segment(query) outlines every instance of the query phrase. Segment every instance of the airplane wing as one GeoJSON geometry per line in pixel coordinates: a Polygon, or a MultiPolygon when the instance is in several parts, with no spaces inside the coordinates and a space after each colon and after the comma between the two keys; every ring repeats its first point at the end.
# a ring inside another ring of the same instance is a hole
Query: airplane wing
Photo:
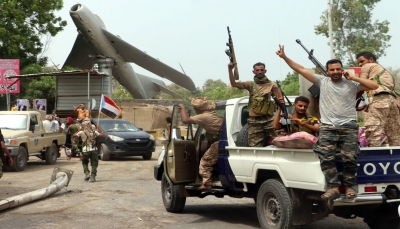
{"type": "Polygon", "coordinates": [[[94,64],[93,59],[88,56],[93,53],[90,49],[85,41],[82,37],[82,36],[78,34],[76,40],[72,49],[70,53],[63,66],[63,67],[68,66],[77,68],[82,69],[92,69],[92,68],[94,64]]]}
{"type": "Polygon", "coordinates": [[[174,69],[154,58],[148,55],[144,52],[138,49],[116,36],[104,29],[102,29],[105,36],[109,39],[110,43],[119,55],[127,62],[132,62],[155,74],[159,76],[167,79],[187,89],[192,91],[196,89],[194,84],[190,77],[174,69]]]}
{"type": "Polygon", "coordinates": [[[182,98],[182,96],[172,91],[167,88],[165,82],[161,81],[163,80],[156,79],[143,75],[136,73],[136,74],[146,93],[149,98],[153,98],[161,92],[161,91],[169,94],[177,98],[182,98]]]}

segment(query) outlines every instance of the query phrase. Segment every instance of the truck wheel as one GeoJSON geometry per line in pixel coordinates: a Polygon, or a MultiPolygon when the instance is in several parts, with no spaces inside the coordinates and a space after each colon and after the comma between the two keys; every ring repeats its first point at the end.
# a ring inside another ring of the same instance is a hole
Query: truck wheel
{"type": "Polygon", "coordinates": [[[248,143],[248,128],[249,128],[248,124],[247,124],[243,126],[238,135],[236,143],[237,146],[246,146],[250,145],[248,143]]]}
{"type": "Polygon", "coordinates": [[[13,156],[13,164],[11,168],[12,171],[17,171],[15,172],[22,171],[26,168],[27,164],[27,161],[28,157],[27,152],[25,148],[21,146],[19,146],[18,152],[16,156],[13,156]]]}
{"type": "Polygon", "coordinates": [[[51,165],[55,164],[57,160],[58,154],[59,154],[57,145],[54,143],[52,143],[51,146],[46,148],[45,157],[46,164],[51,165]]]}
{"type": "Polygon", "coordinates": [[[368,226],[372,229],[396,229],[400,228],[400,219],[398,215],[398,210],[399,204],[397,203],[392,203],[385,206],[381,209],[377,211],[371,213],[371,215],[364,218],[364,222],[368,224],[368,226]]]}
{"type": "Polygon", "coordinates": [[[152,157],[152,152],[151,151],[149,152],[145,155],[142,156],[144,160],[150,160],[152,157]]]}
{"type": "Polygon", "coordinates": [[[106,161],[110,160],[110,156],[108,147],[103,143],[102,143],[100,148],[100,152],[99,156],[102,161],[106,161]]]}
{"type": "Polygon", "coordinates": [[[183,210],[185,206],[186,201],[186,197],[180,197],[179,194],[179,187],[180,186],[169,183],[165,176],[165,174],[162,175],[161,186],[161,192],[164,206],[167,211],[173,213],[181,213],[183,210]]]}
{"type": "Polygon", "coordinates": [[[261,186],[258,192],[257,197],[257,201],[256,206],[258,219],[262,229],[288,229],[295,228],[292,226],[293,210],[293,204],[288,192],[284,185],[280,181],[273,179],[271,179],[264,182],[261,186]]]}

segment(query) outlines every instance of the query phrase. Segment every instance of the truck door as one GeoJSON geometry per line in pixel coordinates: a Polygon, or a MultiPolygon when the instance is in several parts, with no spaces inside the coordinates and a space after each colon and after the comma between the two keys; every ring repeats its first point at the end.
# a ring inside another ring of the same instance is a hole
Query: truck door
{"type": "Polygon", "coordinates": [[[175,105],[173,108],[172,116],[172,120],[170,134],[170,138],[164,158],[165,175],[170,179],[173,184],[181,184],[195,182],[198,172],[198,167],[195,143],[193,136],[192,124],[182,124],[181,119],[181,112],[180,107],[175,105]]]}
{"type": "Polygon", "coordinates": [[[29,152],[38,152],[42,150],[43,148],[43,136],[41,136],[42,132],[40,129],[39,120],[39,119],[36,114],[31,114],[28,121],[29,130],[31,131],[31,127],[35,129],[33,133],[31,132],[30,131],[29,138],[29,142],[28,149],[29,147],[29,152]]]}

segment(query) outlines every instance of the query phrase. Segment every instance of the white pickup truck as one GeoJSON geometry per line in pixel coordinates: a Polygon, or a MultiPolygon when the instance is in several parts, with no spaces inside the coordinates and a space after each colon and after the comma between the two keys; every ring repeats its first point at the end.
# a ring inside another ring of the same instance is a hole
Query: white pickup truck
{"type": "MultiPolygon", "coordinates": [[[[154,178],[161,181],[162,197],[165,208],[169,212],[179,213],[183,211],[187,197],[203,197],[210,195],[221,197],[226,195],[237,198],[249,197],[255,200],[258,218],[261,228],[294,228],[322,219],[330,214],[349,219],[361,216],[371,229],[394,229],[400,226],[399,215],[400,189],[400,147],[390,147],[362,148],[358,159],[359,167],[357,174],[358,188],[358,195],[354,202],[346,202],[343,188],[341,197],[331,202],[324,201],[319,197],[328,188],[320,166],[318,156],[310,149],[268,148],[253,148],[247,147],[247,137],[248,97],[227,100],[217,106],[224,114],[224,120],[219,147],[219,155],[213,188],[205,191],[196,190],[202,184],[198,172],[200,158],[208,148],[203,129],[199,128],[193,134],[192,126],[188,124],[187,136],[179,136],[179,131],[173,129],[171,140],[165,146],[165,152],[161,154],[157,164],[154,168],[154,178]]],[[[173,123],[178,121],[180,114],[179,107],[175,106],[173,112],[173,123]]],[[[337,165],[340,172],[342,168],[341,161],[338,157],[337,165]]]]}
{"type": "Polygon", "coordinates": [[[59,151],[59,147],[65,144],[66,138],[66,134],[57,132],[51,133],[46,133],[44,129],[40,113],[36,111],[0,111],[0,128],[4,138],[6,146],[13,158],[14,163],[11,169],[14,171],[21,171],[25,169],[30,156],[35,156],[43,160],[45,160],[46,164],[55,164],[60,155],[59,151]]]}

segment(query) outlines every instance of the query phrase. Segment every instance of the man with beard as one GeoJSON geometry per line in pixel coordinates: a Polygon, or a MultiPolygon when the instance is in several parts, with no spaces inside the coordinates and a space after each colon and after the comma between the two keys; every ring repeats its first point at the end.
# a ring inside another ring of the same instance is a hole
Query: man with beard
{"type": "Polygon", "coordinates": [[[248,108],[249,110],[248,127],[248,146],[253,147],[262,147],[265,145],[265,141],[266,137],[270,137],[267,142],[271,142],[275,136],[275,132],[273,126],[272,120],[274,109],[274,104],[271,99],[273,95],[278,98],[282,103],[284,102],[282,92],[278,87],[275,82],[270,81],[265,74],[267,71],[264,63],[259,62],[253,65],[254,81],[236,82],[232,71],[235,67],[235,63],[229,63],[228,65],[230,82],[232,87],[235,87],[239,89],[245,89],[249,91],[250,95],[248,108]],[[264,97],[267,103],[270,108],[266,114],[256,113],[253,106],[256,102],[257,97],[264,97]]]}
{"type": "Polygon", "coordinates": [[[335,157],[336,149],[340,149],[343,162],[343,184],[346,188],[346,198],[353,202],[357,194],[356,182],[357,158],[359,152],[358,139],[358,129],[357,116],[355,108],[356,100],[355,101],[357,90],[374,90],[378,88],[378,84],[374,81],[357,77],[349,72],[344,70],[341,61],[336,59],[329,60],[326,64],[327,73],[330,77],[318,75],[287,57],[284,51],[284,46],[279,45],[279,50],[275,53],[281,58],[295,71],[312,83],[317,85],[320,89],[319,109],[321,116],[321,121],[319,135],[317,143],[313,147],[314,152],[319,156],[321,168],[329,188],[320,198],[327,200],[332,200],[340,197],[339,186],[342,185],[338,177],[338,173],[335,161],[335,157]]]}
{"type": "Polygon", "coordinates": [[[319,131],[319,120],[315,117],[308,113],[307,111],[310,101],[307,97],[303,96],[297,96],[294,103],[294,108],[295,112],[287,117],[290,122],[288,123],[289,127],[288,127],[280,122],[281,118],[281,109],[279,106],[274,119],[273,126],[276,131],[277,135],[282,136],[297,132],[303,131],[316,136],[319,131]],[[290,133],[286,132],[289,130],[290,133]]]}
{"type": "Polygon", "coordinates": [[[361,76],[359,77],[376,81],[379,85],[379,88],[375,90],[371,90],[367,92],[369,103],[367,107],[364,111],[365,127],[365,134],[367,141],[368,147],[377,147],[381,146],[382,137],[384,133],[386,133],[388,142],[390,146],[400,146],[400,119],[399,108],[396,103],[396,95],[394,91],[394,87],[395,85],[394,80],[390,72],[376,62],[376,56],[370,52],[360,52],[356,57],[360,67],[361,67],[361,76]]]}

